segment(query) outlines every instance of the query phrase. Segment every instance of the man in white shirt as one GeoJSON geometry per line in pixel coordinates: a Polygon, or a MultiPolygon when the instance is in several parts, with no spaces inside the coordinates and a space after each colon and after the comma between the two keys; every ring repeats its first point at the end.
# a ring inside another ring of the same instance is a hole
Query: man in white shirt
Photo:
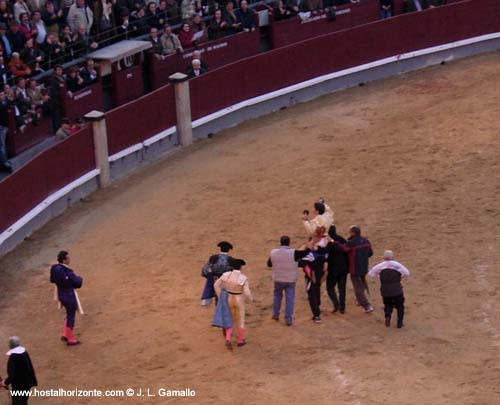
{"type": "Polygon", "coordinates": [[[397,326],[399,328],[403,327],[404,309],[404,299],[403,288],[401,284],[401,278],[407,278],[410,274],[408,269],[400,263],[394,260],[394,256],[392,250],[388,250],[383,254],[384,261],[378,264],[371,269],[368,274],[369,276],[374,278],[378,276],[380,277],[381,285],[381,294],[384,302],[385,324],[389,328],[393,309],[396,308],[398,317],[397,326]]]}

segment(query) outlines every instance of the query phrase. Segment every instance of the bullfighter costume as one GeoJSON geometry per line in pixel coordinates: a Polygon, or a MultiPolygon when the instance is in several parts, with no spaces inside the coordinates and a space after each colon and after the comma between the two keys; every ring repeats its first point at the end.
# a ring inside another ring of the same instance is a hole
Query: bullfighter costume
{"type": "Polygon", "coordinates": [[[329,206],[325,203],[323,199],[318,199],[320,200],[313,205],[317,214],[311,221],[308,217],[308,210],[304,211],[304,215],[303,222],[304,227],[309,236],[311,236],[315,233],[316,229],[322,227],[327,231],[334,222],[334,216],[333,212],[329,206]]]}
{"type": "Polygon", "coordinates": [[[68,267],[69,261],[69,257],[68,252],[63,251],[58,254],[58,264],[51,266],[50,282],[56,284],[57,288],[57,298],[66,311],[66,319],[63,333],[61,340],[66,341],[68,345],[75,345],[80,343],[73,335],[76,312],[79,308],[79,302],[76,294],[75,289],[81,288],[83,279],[74,273],[73,270],[68,267]]]}
{"type": "Polygon", "coordinates": [[[201,274],[206,280],[201,299],[201,306],[209,306],[213,297],[215,299],[217,305],[217,295],[215,294],[214,285],[215,281],[224,273],[233,270],[230,263],[234,259],[229,256],[228,252],[233,249],[232,244],[226,241],[222,241],[217,245],[221,251],[219,254],[211,256],[206,264],[203,266],[201,274]]]}
{"type": "Polygon", "coordinates": [[[233,330],[236,325],[238,332],[237,339],[239,347],[246,345],[245,336],[245,299],[253,301],[248,279],[245,275],[241,273],[241,268],[246,264],[244,260],[233,259],[232,264],[233,270],[229,272],[225,272],[215,283],[214,288],[219,297],[223,289],[228,293],[228,304],[231,311],[233,326],[226,329],[226,347],[232,351],[231,339],[233,330]]]}

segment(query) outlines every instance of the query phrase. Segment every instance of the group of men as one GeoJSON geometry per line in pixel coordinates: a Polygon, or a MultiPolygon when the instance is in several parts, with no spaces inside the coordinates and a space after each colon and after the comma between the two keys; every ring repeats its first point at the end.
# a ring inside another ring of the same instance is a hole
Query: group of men
{"type": "MultiPolygon", "coordinates": [[[[363,237],[359,226],[351,226],[347,240],[337,233],[332,210],[322,198],[314,204],[315,215],[311,220],[307,210],[303,212],[303,224],[308,236],[308,241],[298,249],[290,248],[291,238],[285,235],[280,238],[280,246],[270,252],[267,264],[272,270],[274,285],[272,319],[279,322],[283,296],[285,297],[284,319],[287,326],[292,326],[295,302],[296,286],[301,267],[304,273],[306,289],[314,323],[321,323],[321,287],[326,281],[326,289],[333,306],[332,313],[344,314],[346,310],[346,295],[347,277],[350,276],[357,304],[362,307],[365,313],[372,313],[374,309],[368,297],[369,291],[366,276],[379,277],[381,285],[380,289],[384,305],[385,325],[389,327],[394,307],[397,311],[397,327],[402,328],[404,324],[404,297],[401,279],[409,276],[409,270],[394,259],[393,251],[388,250],[384,252],[383,261],[369,270],[369,259],[373,254],[371,243],[367,238],[363,237]]],[[[225,241],[218,244],[221,251],[218,255],[212,255],[203,268],[202,274],[206,279],[205,287],[202,297],[202,305],[208,306],[215,297],[216,307],[212,325],[223,328],[226,346],[232,350],[231,338],[233,321],[238,323],[238,346],[245,344],[244,338],[245,298],[252,299],[247,277],[241,273],[244,262],[228,255],[233,246],[225,241]]]]}

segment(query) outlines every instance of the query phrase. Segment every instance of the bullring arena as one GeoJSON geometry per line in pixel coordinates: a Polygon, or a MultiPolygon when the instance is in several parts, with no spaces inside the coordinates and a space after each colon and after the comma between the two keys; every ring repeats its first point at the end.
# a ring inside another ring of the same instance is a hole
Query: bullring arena
{"type": "MultiPolygon", "coordinates": [[[[0,342],[6,342],[11,334],[20,335],[33,360],[41,388],[124,389],[195,389],[196,398],[118,398],[30,399],[30,403],[70,404],[195,402],[199,403],[438,404],[495,404],[500,402],[500,372],[499,258],[500,226],[498,196],[500,189],[499,155],[500,55],[497,51],[356,87],[247,122],[190,146],[96,193],[34,233],[30,239],[1,259],[0,342]],[[375,249],[371,264],[377,263],[385,249],[391,249],[413,274],[405,284],[407,319],[404,329],[384,328],[378,282],[369,282],[375,312],[367,315],[355,305],[350,284],[346,315],[330,314],[330,303],[323,290],[323,324],[312,324],[301,278],[298,283],[295,323],[291,328],[271,320],[272,280],[265,263],[281,234],[289,233],[295,247],[305,240],[300,213],[321,195],[333,206],[338,232],[345,235],[350,224],[359,223],[375,249]],[[247,310],[247,346],[227,352],[219,331],[211,327],[212,308],[201,308],[199,300],[203,284],[200,269],[220,239],[229,239],[235,246],[234,255],[247,261],[246,270],[255,299],[247,310]],[[85,278],[80,297],[87,313],[77,317],[77,333],[83,344],[69,349],[58,340],[62,315],[54,304],[47,271],[61,248],[70,250],[74,270],[85,278]]],[[[1,391],[0,403],[7,403],[7,393],[1,391]]]]}

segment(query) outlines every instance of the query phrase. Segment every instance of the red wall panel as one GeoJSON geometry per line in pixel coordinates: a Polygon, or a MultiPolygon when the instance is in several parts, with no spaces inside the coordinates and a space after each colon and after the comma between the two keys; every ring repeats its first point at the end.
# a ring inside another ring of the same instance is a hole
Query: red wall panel
{"type": "Polygon", "coordinates": [[[242,60],[226,66],[194,79],[190,81],[193,119],[197,119],[236,103],[323,75],[388,57],[493,32],[500,31],[500,0],[471,0],[455,4],[403,15],[324,35],[242,60]]]}
{"type": "Polygon", "coordinates": [[[149,94],[129,103],[119,107],[106,113],[106,121],[108,137],[108,147],[110,156],[126,148],[143,141],[152,136],[174,125],[176,121],[174,93],[173,88],[170,84],[149,94]]]}
{"type": "Polygon", "coordinates": [[[14,173],[0,182],[0,232],[5,230],[51,194],[73,181],[84,174],[95,168],[92,134],[91,130],[87,127],[76,134],[58,143],[51,148],[41,153],[14,173]]]}

